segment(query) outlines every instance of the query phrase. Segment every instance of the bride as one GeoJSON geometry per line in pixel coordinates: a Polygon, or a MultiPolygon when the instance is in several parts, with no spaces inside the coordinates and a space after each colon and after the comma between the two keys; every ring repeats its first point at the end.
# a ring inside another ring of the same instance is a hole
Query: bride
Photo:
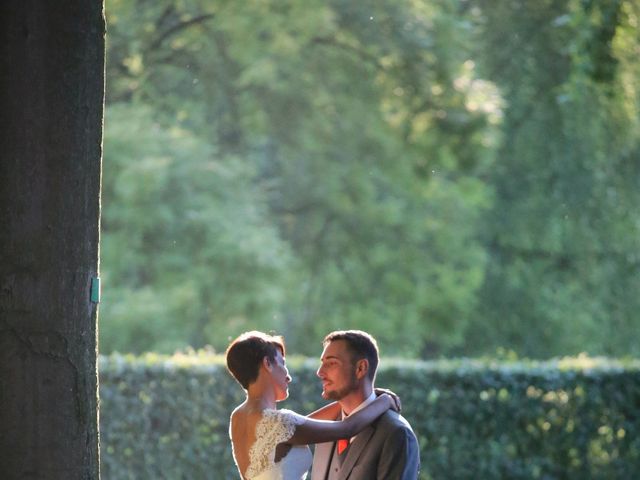
{"type": "Polygon", "coordinates": [[[390,408],[399,410],[397,399],[386,393],[381,393],[375,401],[361,411],[354,413],[342,421],[332,421],[339,415],[340,407],[336,402],[328,405],[305,417],[289,410],[276,408],[276,403],[288,397],[288,385],[291,381],[285,362],[285,347],[283,338],[254,331],[244,333],[231,342],[226,352],[227,369],[246,391],[246,400],[231,413],[230,432],[234,460],[243,480],[304,480],[313,460],[308,444],[347,439],[357,434],[390,408]]]}

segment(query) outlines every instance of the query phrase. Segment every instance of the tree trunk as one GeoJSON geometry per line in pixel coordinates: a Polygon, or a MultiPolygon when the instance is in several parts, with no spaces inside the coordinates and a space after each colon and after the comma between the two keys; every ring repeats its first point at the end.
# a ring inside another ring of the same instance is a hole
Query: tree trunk
{"type": "Polygon", "coordinates": [[[103,0],[3,0],[0,4],[0,475],[1,479],[99,479],[97,355],[97,304],[90,299],[91,280],[98,275],[101,155],[104,84],[104,31],[103,0]]]}

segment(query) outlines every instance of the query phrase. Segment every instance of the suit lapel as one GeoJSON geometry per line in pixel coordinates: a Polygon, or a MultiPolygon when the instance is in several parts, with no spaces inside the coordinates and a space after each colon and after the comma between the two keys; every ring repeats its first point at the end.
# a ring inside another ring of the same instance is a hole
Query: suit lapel
{"type": "Polygon", "coordinates": [[[376,430],[373,426],[369,426],[358,434],[350,446],[343,464],[340,471],[339,480],[347,479],[356,462],[366,446],[370,438],[376,430]]]}

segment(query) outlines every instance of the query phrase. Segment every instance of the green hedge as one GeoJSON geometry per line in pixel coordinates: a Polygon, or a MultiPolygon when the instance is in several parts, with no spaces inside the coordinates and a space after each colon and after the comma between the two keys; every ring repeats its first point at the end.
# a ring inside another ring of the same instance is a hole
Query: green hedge
{"type": "MultiPolygon", "coordinates": [[[[401,397],[405,416],[412,424],[420,443],[423,479],[637,479],[640,471],[640,362],[577,358],[540,363],[475,361],[467,360],[432,362],[385,361],[381,367],[376,384],[394,389],[401,397]]],[[[229,412],[243,399],[243,393],[227,373],[220,358],[204,352],[189,355],[129,357],[115,355],[100,358],[100,413],[102,477],[106,479],[237,479],[227,433],[229,412]]],[[[321,403],[319,382],[315,375],[317,360],[287,359],[294,381],[290,389],[291,397],[280,406],[302,412],[311,411],[321,403]]]]}

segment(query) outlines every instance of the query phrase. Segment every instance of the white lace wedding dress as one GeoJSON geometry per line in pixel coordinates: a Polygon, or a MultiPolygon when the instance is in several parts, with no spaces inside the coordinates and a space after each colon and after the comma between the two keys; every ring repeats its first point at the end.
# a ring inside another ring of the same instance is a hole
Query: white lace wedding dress
{"type": "Polygon", "coordinates": [[[308,446],[293,446],[285,456],[279,461],[275,463],[275,450],[277,445],[290,439],[294,433],[296,426],[302,424],[306,418],[287,409],[275,410],[268,409],[263,411],[263,416],[256,426],[256,442],[250,447],[249,455],[250,463],[245,475],[248,480],[304,480],[312,462],[312,455],[308,446]]]}

